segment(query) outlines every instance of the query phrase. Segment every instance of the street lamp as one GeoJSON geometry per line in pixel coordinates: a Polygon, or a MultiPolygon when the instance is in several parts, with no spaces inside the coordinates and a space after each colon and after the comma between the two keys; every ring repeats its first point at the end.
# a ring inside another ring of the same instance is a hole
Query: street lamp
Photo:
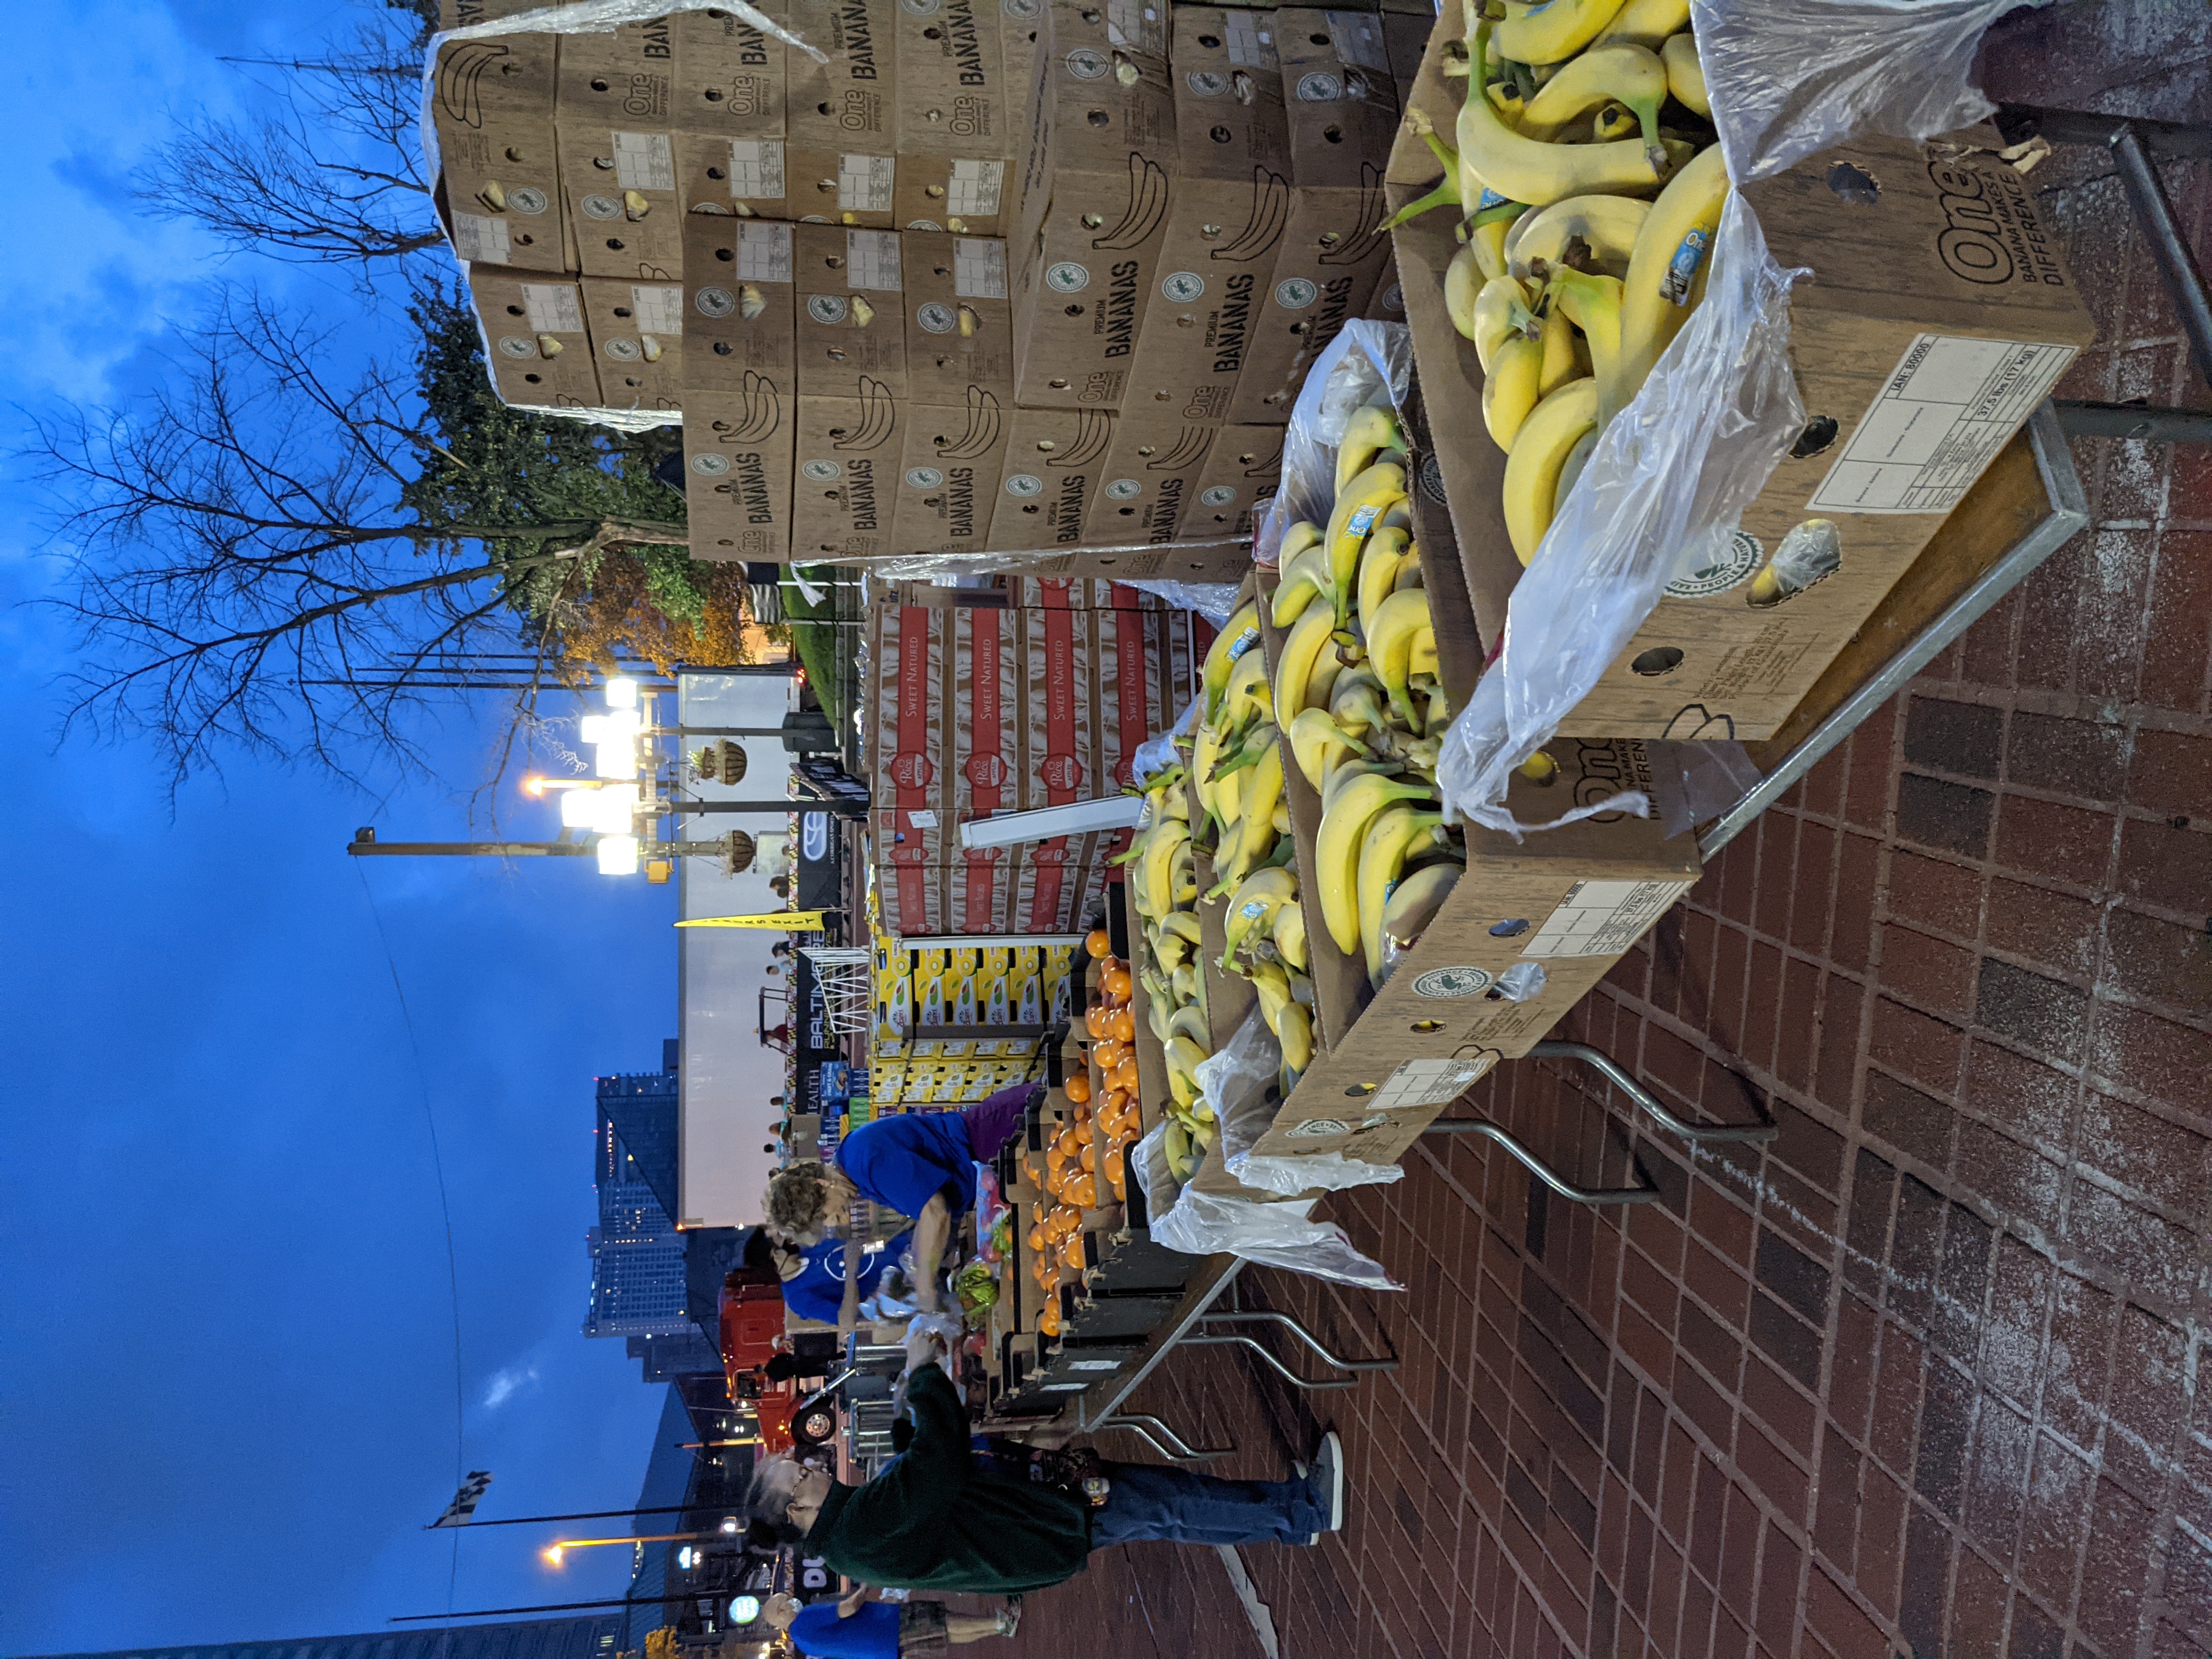
{"type": "Polygon", "coordinates": [[[584,714],[579,720],[579,739],[593,750],[590,778],[550,779],[534,775],[523,780],[525,792],[541,799],[550,792],[559,795],[561,821],[564,829],[590,832],[599,872],[614,876],[634,875],[641,866],[643,843],[636,820],[655,814],[660,804],[652,781],[644,779],[640,741],[647,728],[640,682],[625,675],[609,678],[602,688],[605,710],[584,714]]]}

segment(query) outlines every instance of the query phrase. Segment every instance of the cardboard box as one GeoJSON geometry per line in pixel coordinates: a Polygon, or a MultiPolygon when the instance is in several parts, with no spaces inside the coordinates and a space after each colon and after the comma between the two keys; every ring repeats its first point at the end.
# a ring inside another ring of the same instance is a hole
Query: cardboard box
{"type": "Polygon", "coordinates": [[[1403,288],[1393,258],[1386,261],[1378,276],[1375,289],[1364,313],[1367,319],[1403,325],[1407,321],[1403,288]]]}
{"type": "Polygon", "coordinates": [[[1124,413],[1115,422],[1113,439],[1085,523],[1085,542],[1094,546],[1155,547],[1179,540],[1185,512],[1194,504],[1220,428],[1143,409],[1124,413]]]}
{"type": "Polygon", "coordinates": [[[999,240],[909,230],[902,235],[902,270],[906,305],[906,357],[909,392],[918,403],[968,404],[970,386],[991,393],[1002,403],[1012,399],[1014,376],[1012,331],[1006,244],[999,240]]]}
{"type": "Polygon", "coordinates": [[[1285,420],[1308,368],[1349,319],[1363,315],[1390,246],[1380,227],[1385,215],[1383,160],[1388,157],[1400,116],[1380,16],[1373,14],[1284,9],[1275,14],[1288,125],[1293,193],[1286,227],[1232,405],[1231,419],[1249,424],[1285,420]]]}
{"type": "Polygon", "coordinates": [[[798,556],[827,562],[872,560],[892,552],[891,530],[908,408],[878,386],[863,398],[820,398],[800,392],[794,444],[793,545],[798,556]]]}
{"type": "Polygon", "coordinates": [[[1028,80],[1009,78],[1000,39],[1014,27],[994,0],[904,0],[893,12],[900,96],[897,222],[976,234],[999,234],[1012,222],[1012,161],[1026,139],[1028,80]]]}
{"type": "Polygon", "coordinates": [[[690,556],[696,560],[783,562],[790,556],[792,436],[782,404],[765,389],[750,396],[744,392],[687,392],[684,425],[690,556]]]}
{"type": "Polygon", "coordinates": [[[898,88],[892,29],[893,0],[788,0],[788,21],[794,31],[827,53],[828,62],[817,64],[803,53],[789,53],[787,58],[789,88],[785,133],[793,144],[831,152],[848,149],[889,156],[896,150],[898,88]]]}
{"type": "Polygon", "coordinates": [[[1019,409],[1012,411],[1000,494],[993,518],[990,544],[994,551],[1032,552],[1056,547],[1072,548],[1082,543],[1093,495],[1111,446],[1115,417],[1097,410],[1046,410],[1019,409]]]}
{"type": "Polygon", "coordinates": [[[686,214],[733,215],[787,220],[802,216],[790,210],[786,195],[789,183],[788,146],[781,137],[742,137],[678,131],[675,142],[680,201],[686,214]]]}
{"type": "MultiPolygon", "coordinates": [[[[438,102],[458,112],[495,112],[550,118],[553,112],[560,35],[532,33],[448,42],[441,54],[434,78],[438,102]]],[[[535,0],[441,0],[439,28],[447,31],[494,22],[538,9],[535,0]]]]}
{"type": "Polygon", "coordinates": [[[489,348],[489,368],[502,400],[519,406],[592,407],[599,405],[601,393],[585,319],[582,294],[576,279],[473,264],[469,270],[470,290],[489,348]]]}
{"type": "MultiPolygon", "coordinates": [[[[463,261],[546,272],[568,269],[554,126],[558,36],[528,34],[448,42],[440,53],[429,93],[445,199],[443,211],[455,250],[463,261]]],[[[450,28],[483,23],[527,8],[511,0],[447,0],[441,26],[450,28]]]]}
{"type": "Polygon", "coordinates": [[[1261,511],[1279,489],[1285,428],[1269,426],[1233,426],[1223,428],[1212,445],[1200,477],[1194,503],[1184,512],[1181,537],[1186,544],[1225,538],[1249,545],[1257,528],[1261,511]]]}
{"type": "MultiPolygon", "coordinates": [[[[672,13],[668,19],[674,43],[676,67],[672,106],[674,125],[682,131],[740,137],[780,139],[784,137],[787,49],[782,40],[750,25],[732,11],[709,9],[672,13]]],[[[770,0],[755,8],[779,23],[787,21],[781,0],[770,0]]]]}
{"type": "MultiPolygon", "coordinates": [[[[1009,250],[1014,264],[1018,403],[1041,409],[1119,409],[1153,282],[1176,162],[1174,105],[1162,70],[1122,85],[1112,52],[1084,46],[1045,55],[1021,179],[1019,218],[1009,250]]],[[[1075,13],[1055,7],[1051,17],[1057,30],[1075,13]]]]}
{"type": "MultiPolygon", "coordinates": [[[[1792,291],[1792,368],[1811,422],[1796,455],[1782,461],[1723,555],[1680,576],[1561,730],[1571,737],[1770,738],[1917,557],[1948,514],[2095,331],[2027,185],[2002,160],[1940,141],[1923,147],[1875,137],[1838,147],[1747,191],[1775,260],[1815,272],[1792,291]],[[1795,529],[1814,519],[1834,526],[1842,562],[1835,574],[1768,610],[1750,606],[1751,579],[1795,529]],[[1838,167],[1875,181],[1874,201],[1831,187],[1838,167]]],[[[1480,368],[1444,316],[1439,285],[1451,234],[1431,214],[1395,234],[1431,428],[1472,435],[1435,450],[1469,586],[1485,634],[1494,638],[1520,568],[1505,535],[1498,501],[1505,458],[1480,434],[1480,368]]],[[[1393,155],[1394,199],[1425,193],[1437,168],[1417,140],[1393,155]]],[[[1441,74],[1442,41],[1432,41],[1414,96],[1433,115],[1458,103],[1441,74]]]]}
{"type": "Polygon", "coordinates": [[[623,26],[611,33],[565,36],[560,57],[556,115],[563,195],[584,275],[680,281],[684,210],[677,183],[673,131],[674,36],[668,19],[623,26]]]}
{"type": "Polygon", "coordinates": [[[1015,223],[1015,181],[1019,162],[1013,158],[959,156],[939,151],[901,150],[895,200],[895,220],[902,228],[998,237],[1011,232],[1015,223]]]}
{"type": "Polygon", "coordinates": [[[900,239],[896,232],[803,223],[793,228],[797,303],[796,325],[799,388],[802,395],[875,399],[885,396],[902,402],[907,397],[904,305],[900,239]]]}
{"type": "Polygon", "coordinates": [[[1124,413],[1148,408],[1160,416],[1207,422],[1227,421],[1291,211],[1290,144],[1272,14],[1183,5],[1174,9],[1174,92],[1179,142],[1178,167],[1158,258],[1157,280],[1134,353],[1124,413]]]}
{"type": "Polygon", "coordinates": [[[685,391],[756,392],[764,380],[787,404],[797,392],[793,227],[707,214],[685,217],[684,373],[685,391]]]}
{"type": "Polygon", "coordinates": [[[1006,21],[1001,33],[1001,46],[1006,65],[1007,83],[1025,102],[1034,95],[1042,51],[1050,43],[1047,0],[1000,0],[1000,12],[1006,21]]]}
{"type": "Polygon", "coordinates": [[[606,278],[584,277],[580,283],[586,324],[598,372],[604,407],[636,410],[682,409],[685,293],[681,283],[625,283],[606,278]]]}
{"type": "Polygon", "coordinates": [[[990,522],[996,506],[1007,437],[1006,411],[998,393],[971,386],[958,406],[909,402],[901,466],[896,483],[891,542],[896,555],[980,553],[988,547],[990,522]]]}

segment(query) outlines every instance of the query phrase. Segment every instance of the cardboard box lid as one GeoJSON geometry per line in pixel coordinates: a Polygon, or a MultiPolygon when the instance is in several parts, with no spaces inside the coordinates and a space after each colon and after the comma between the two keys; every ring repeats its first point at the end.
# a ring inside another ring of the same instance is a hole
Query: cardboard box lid
{"type": "Polygon", "coordinates": [[[1255,163],[1280,167],[1290,152],[1280,60],[1274,42],[1274,21],[1272,14],[1203,6],[1178,6],[1174,9],[1173,88],[1182,171],[1199,177],[1249,179],[1255,163]]]}
{"type": "Polygon", "coordinates": [[[1400,119],[1397,93],[1380,16],[1365,13],[1283,8],[1274,14],[1291,143],[1292,177],[1301,188],[1379,188],[1382,162],[1390,153],[1400,119]]]}

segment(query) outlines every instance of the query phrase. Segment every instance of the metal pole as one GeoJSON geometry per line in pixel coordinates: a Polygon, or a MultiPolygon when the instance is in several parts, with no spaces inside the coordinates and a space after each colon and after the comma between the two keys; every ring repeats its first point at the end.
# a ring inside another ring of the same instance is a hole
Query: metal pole
{"type": "Polygon", "coordinates": [[[671,814],[711,813],[773,813],[787,815],[805,810],[803,803],[790,798],[709,801],[689,800],[666,802],[664,810],[671,814]]]}
{"type": "Polygon", "coordinates": [[[599,1599],[559,1604],[549,1604],[388,1617],[387,1622],[415,1622],[615,1607],[659,1606],[671,1601],[687,1600],[687,1592],[670,1591],[659,1595],[599,1599]]]}
{"type": "Polygon", "coordinates": [[[2069,435],[2166,442],[2212,443],[2212,411],[2148,407],[2141,404],[2079,400],[2052,400],[2059,424],[2069,435]]]}
{"type": "MultiPolygon", "coordinates": [[[[470,1527],[479,1527],[547,1523],[583,1519],[620,1518],[639,1516],[685,1513],[717,1509],[721,1505],[694,1504],[623,1510],[530,1516],[459,1523],[470,1527]]],[[[447,1530],[435,1526],[425,1526],[424,1530],[447,1530]]]]}
{"type": "Polygon", "coordinates": [[[771,727],[680,726],[658,729],[680,736],[745,737],[781,737],[785,728],[781,726],[771,727]]]}
{"type": "Polygon", "coordinates": [[[2212,300],[2208,300],[2204,280],[2183,236],[2142,137],[2130,125],[2122,124],[2108,140],[2124,188],[2146,234],[2150,250],[2175,306],[2201,376],[2212,382],[2212,300]]]}
{"type": "Polygon", "coordinates": [[[377,855],[413,856],[433,855],[507,857],[580,856],[595,855],[596,848],[588,843],[557,842],[380,842],[357,840],[347,845],[347,854],[356,856],[377,855]]]}

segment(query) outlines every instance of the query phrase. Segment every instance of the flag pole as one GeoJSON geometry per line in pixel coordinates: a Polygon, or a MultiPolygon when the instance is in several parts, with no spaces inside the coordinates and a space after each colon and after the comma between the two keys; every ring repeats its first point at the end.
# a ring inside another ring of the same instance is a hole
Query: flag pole
{"type": "Polygon", "coordinates": [[[455,1527],[489,1527],[547,1523],[591,1519],[617,1518],[627,1516],[684,1513],[726,1507],[714,1504],[690,1504],[610,1510],[529,1516],[477,1522],[471,1521],[441,1528],[436,1522],[425,1525],[424,1530],[452,1529],[455,1527]]]}

